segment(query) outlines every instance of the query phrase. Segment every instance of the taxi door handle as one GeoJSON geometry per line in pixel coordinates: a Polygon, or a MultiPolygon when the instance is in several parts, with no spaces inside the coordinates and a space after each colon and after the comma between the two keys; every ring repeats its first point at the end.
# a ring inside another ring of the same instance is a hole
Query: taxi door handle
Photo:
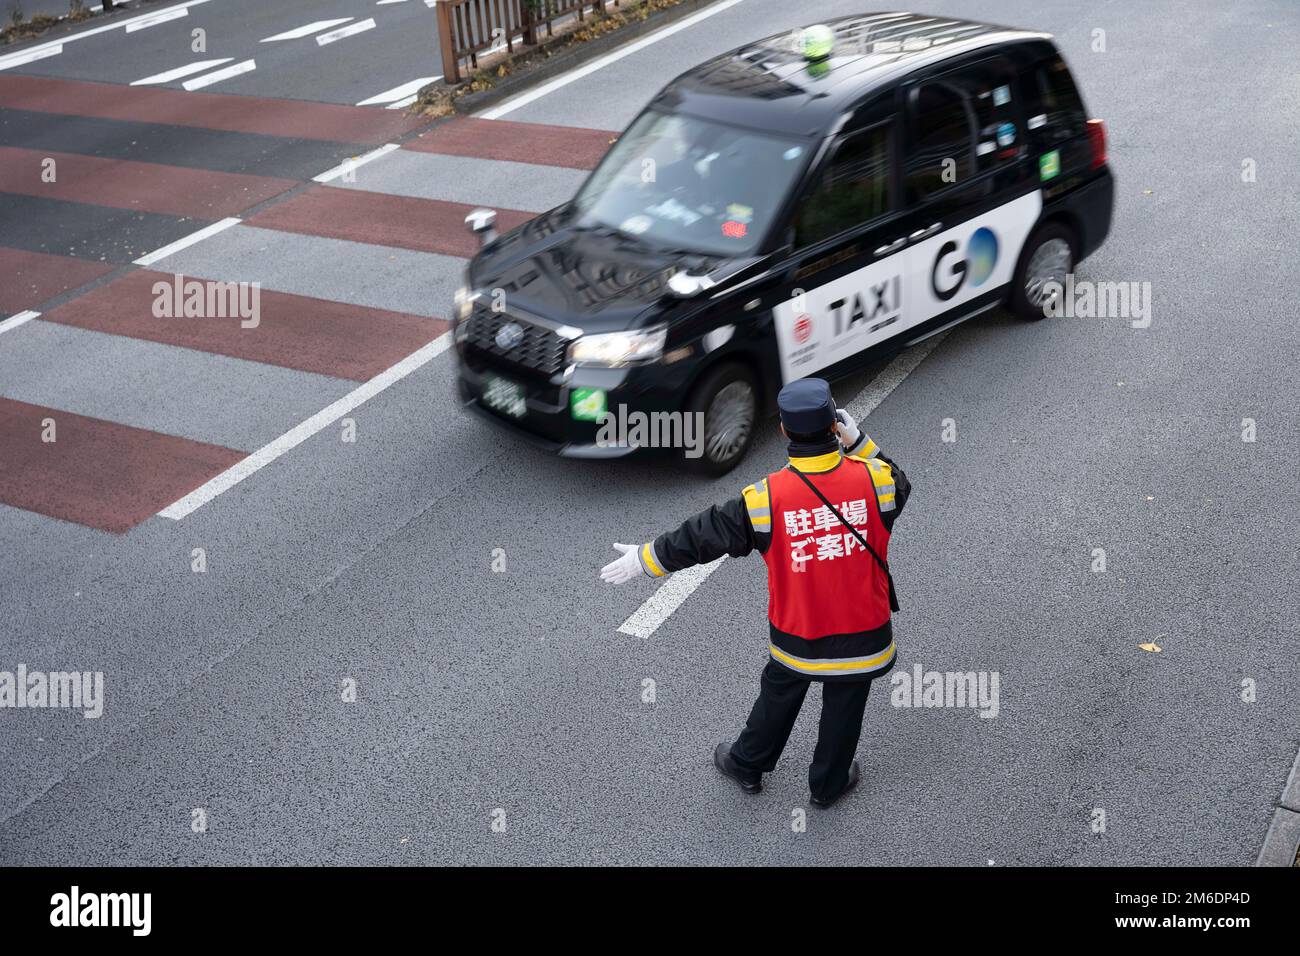
{"type": "Polygon", "coordinates": [[[901,237],[888,244],[881,246],[874,250],[874,257],[880,257],[885,256],[897,251],[907,244],[908,241],[906,237],[901,237]]]}
{"type": "Polygon", "coordinates": [[[910,242],[916,242],[938,233],[942,228],[942,224],[937,222],[924,229],[918,230],[909,235],[910,242]]]}

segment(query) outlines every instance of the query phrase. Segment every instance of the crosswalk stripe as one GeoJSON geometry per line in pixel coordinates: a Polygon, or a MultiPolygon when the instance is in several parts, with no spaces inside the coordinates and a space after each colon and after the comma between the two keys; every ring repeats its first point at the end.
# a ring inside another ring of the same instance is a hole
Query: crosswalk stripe
{"type": "Polygon", "coordinates": [[[127,160],[113,160],[95,156],[0,146],[0,192],[100,205],[132,210],[193,217],[208,220],[233,214],[297,186],[294,180],[246,175],[127,160]],[[46,181],[45,170],[53,168],[57,174],[53,182],[46,181]]]}
{"type": "Polygon", "coordinates": [[[368,19],[319,35],[315,38],[318,45],[323,46],[353,35],[376,28],[376,20],[368,19]]]}

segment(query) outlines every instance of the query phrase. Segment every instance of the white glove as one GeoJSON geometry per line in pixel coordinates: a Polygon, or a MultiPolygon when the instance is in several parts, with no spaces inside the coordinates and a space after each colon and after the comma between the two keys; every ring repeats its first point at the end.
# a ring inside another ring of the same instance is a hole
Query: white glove
{"type": "Polygon", "coordinates": [[[616,543],[612,547],[621,552],[621,556],[603,567],[600,573],[601,579],[608,583],[618,585],[644,573],[638,555],[641,546],[616,543]]]}
{"type": "Polygon", "coordinates": [[[840,425],[839,430],[839,436],[841,443],[845,449],[853,449],[861,437],[861,431],[854,418],[844,409],[837,409],[836,417],[840,425]]]}

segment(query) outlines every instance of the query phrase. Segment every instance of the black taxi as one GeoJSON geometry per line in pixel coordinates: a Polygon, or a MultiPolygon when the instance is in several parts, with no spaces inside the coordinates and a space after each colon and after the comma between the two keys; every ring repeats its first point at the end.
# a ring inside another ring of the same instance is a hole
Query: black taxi
{"type": "Polygon", "coordinates": [[[1036,320],[1075,265],[1101,245],[1110,227],[1114,189],[1102,121],[1089,118],[1070,72],[1048,34],[905,12],[846,17],[763,39],[707,61],[671,81],[623,132],[572,200],[499,237],[491,210],[475,210],[466,222],[483,239],[453,306],[460,399],[467,407],[564,456],[614,457],[652,446],[667,430],[621,428],[630,415],[682,426],[673,431],[688,463],[712,475],[734,468],[783,382],[815,374],[830,379],[1000,304],[1036,320]]]}

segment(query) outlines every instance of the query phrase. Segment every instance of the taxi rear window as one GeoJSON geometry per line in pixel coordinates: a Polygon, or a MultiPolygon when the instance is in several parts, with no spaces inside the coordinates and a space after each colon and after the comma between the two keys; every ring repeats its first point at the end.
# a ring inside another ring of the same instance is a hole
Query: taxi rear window
{"type": "Polygon", "coordinates": [[[642,114],[620,137],[574,200],[578,226],[605,226],[659,247],[706,254],[732,256],[750,253],[763,238],[807,163],[809,146],[803,141],[730,126],[691,116],[650,110],[642,114]]]}

